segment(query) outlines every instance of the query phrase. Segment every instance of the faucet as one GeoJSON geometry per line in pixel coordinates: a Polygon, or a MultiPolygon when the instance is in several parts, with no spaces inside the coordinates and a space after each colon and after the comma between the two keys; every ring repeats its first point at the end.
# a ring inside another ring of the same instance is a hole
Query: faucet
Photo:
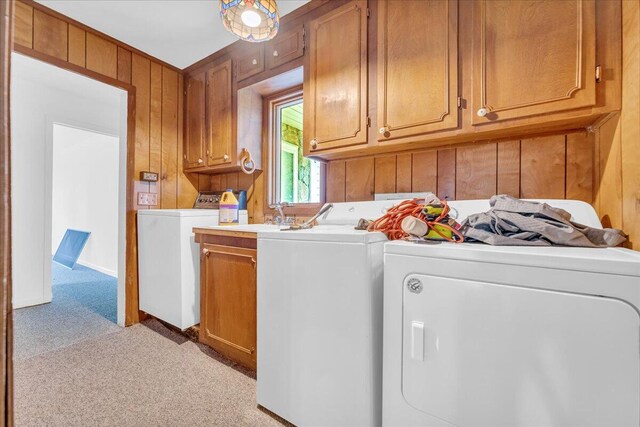
{"type": "Polygon", "coordinates": [[[286,202],[279,202],[268,206],[271,209],[273,209],[277,211],[278,216],[274,218],[274,221],[278,224],[284,224],[285,222],[285,214],[283,210],[284,207],[290,206],[290,204],[286,202]]]}

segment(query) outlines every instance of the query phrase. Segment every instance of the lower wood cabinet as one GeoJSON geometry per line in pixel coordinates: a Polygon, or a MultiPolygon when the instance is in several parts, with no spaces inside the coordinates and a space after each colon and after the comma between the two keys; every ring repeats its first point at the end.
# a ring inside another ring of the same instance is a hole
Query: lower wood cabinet
{"type": "Polygon", "coordinates": [[[200,237],[201,267],[200,275],[201,285],[201,318],[199,340],[230,359],[252,370],[256,370],[257,357],[256,348],[256,281],[257,251],[255,247],[255,239],[228,239],[227,243],[235,242],[247,247],[240,247],[202,242],[209,236],[200,237]]]}

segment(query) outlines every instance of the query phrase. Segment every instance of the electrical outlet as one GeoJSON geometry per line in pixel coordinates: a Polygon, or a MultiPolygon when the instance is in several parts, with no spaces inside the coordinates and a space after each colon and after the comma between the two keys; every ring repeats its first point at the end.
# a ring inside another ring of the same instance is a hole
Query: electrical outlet
{"type": "Polygon", "coordinates": [[[155,193],[151,193],[139,192],[138,195],[138,205],[141,206],[156,206],[157,204],[157,194],[155,193]]]}

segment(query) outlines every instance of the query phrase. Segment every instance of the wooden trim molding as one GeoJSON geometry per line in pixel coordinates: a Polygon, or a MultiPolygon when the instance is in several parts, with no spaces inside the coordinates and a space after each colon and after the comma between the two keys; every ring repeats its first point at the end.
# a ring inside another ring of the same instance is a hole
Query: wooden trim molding
{"type": "Polygon", "coordinates": [[[13,12],[14,2],[4,0],[0,2],[2,24],[0,32],[0,107],[2,111],[0,115],[0,188],[0,255],[0,367],[2,373],[0,381],[0,409],[2,413],[1,425],[13,426],[13,370],[12,308],[11,303],[12,287],[11,242],[11,204],[10,123],[10,83],[11,49],[13,25],[13,12]]]}
{"type": "Polygon", "coordinates": [[[41,61],[72,72],[83,75],[90,78],[118,88],[135,93],[135,87],[130,84],[94,71],[87,69],[83,67],[34,50],[15,44],[12,51],[28,56],[41,61]]]}

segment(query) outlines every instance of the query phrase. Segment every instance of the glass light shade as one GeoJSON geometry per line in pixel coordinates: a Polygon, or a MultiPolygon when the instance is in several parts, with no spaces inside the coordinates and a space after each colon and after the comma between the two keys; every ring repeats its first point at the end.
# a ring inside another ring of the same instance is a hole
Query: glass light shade
{"type": "Polygon", "coordinates": [[[260,42],[270,40],[277,34],[279,27],[279,14],[275,0],[220,0],[220,14],[223,24],[227,30],[244,40],[252,42],[260,42]]]}

